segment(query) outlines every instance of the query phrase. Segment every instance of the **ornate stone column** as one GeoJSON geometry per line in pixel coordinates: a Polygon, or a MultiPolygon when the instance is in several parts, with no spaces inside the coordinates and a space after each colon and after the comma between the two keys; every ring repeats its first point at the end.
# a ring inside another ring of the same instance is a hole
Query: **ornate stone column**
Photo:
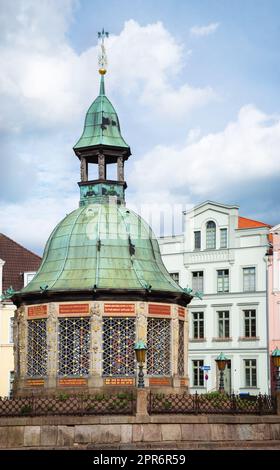
{"type": "Polygon", "coordinates": [[[121,155],[117,160],[117,173],[118,181],[124,182],[124,163],[123,158],[121,155]]]}
{"type": "MultiPolygon", "coordinates": [[[[142,302],[136,303],[136,342],[140,340],[142,340],[147,346],[147,322],[148,324],[147,317],[147,303],[142,302]]],[[[147,360],[143,367],[145,387],[146,386],[148,386],[147,369],[147,360]]],[[[136,372],[136,386],[137,384],[138,366],[135,358],[136,372]]]]}
{"type": "Polygon", "coordinates": [[[105,158],[103,154],[98,154],[98,163],[99,175],[99,179],[106,179],[106,171],[105,158]]]}
{"type": "Polygon", "coordinates": [[[174,305],[170,308],[172,308],[171,319],[171,373],[173,380],[173,386],[175,387],[179,387],[180,385],[180,381],[178,373],[178,357],[179,335],[179,329],[178,310],[178,306],[174,305]]]}
{"type": "Polygon", "coordinates": [[[46,388],[51,389],[56,387],[56,379],[58,375],[58,325],[56,303],[50,303],[49,308],[47,322],[47,349],[48,353],[47,364],[47,381],[46,388]]]}
{"type": "Polygon", "coordinates": [[[81,157],[80,165],[80,169],[81,181],[83,182],[88,181],[88,163],[85,157],[81,157]]]}
{"type": "Polygon", "coordinates": [[[25,306],[20,306],[15,312],[15,334],[14,338],[15,358],[15,372],[14,391],[16,395],[18,393],[16,392],[24,387],[24,381],[27,374],[27,322],[25,310],[25,306]]]}
{"type": "Polygon", "coordinates": [[[188,355],[189,335],[189,327],[188,310],[186,309],[185,319],[184,324],[184,375],[187,381],[187,385],[185,386],[189,387],[189,383],[188,366],[188,355]]]}
{"type": "Polygon", "coordinates": [[[102,387],[103,383],[102,374],[102,348],[103,350],[102,341],[102,317],[101,302],[94,302],[90,310],[91,317],[90,320],[90,334],[91,338],[90,353],[89,380],[88,385],[90,387],[102,387]]]}

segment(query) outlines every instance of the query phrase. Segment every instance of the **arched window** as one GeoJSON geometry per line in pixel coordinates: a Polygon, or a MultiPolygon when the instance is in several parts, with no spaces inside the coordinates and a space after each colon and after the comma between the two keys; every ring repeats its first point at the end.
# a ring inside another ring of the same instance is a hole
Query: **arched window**
{"type": "Polygon", "coordinates": [[[206,249],[215,249],[216,247],[216,225],[214,221],[208,221],[206,225],[206,249]]]}

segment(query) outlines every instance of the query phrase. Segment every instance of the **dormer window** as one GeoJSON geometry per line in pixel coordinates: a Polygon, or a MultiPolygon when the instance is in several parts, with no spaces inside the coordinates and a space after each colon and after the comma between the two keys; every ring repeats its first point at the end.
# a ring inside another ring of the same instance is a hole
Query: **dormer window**
{"type": "Polygon", "coordinates": [[[206,249],[215,249],[216,247],[216,225],[214,221],[208,221],[206,225],[206,249]]]}

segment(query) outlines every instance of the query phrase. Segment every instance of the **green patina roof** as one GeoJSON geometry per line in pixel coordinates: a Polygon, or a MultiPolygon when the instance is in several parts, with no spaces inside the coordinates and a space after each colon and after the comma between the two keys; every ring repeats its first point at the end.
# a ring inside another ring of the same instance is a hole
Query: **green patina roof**
{"type": "Polygon", "coordinates": [[[103,288],[116,289],[147,289],[165,291],[183,293],[183,289],[171,278],[162,261],[158,243],[149,225],[135,213],[129,210],[123,205],[119,206],[114,204],[89,204],[74,211],[65,217],[55,228],[47,242],[41,266],[35,277],[21,292],[23,293],[39,291],[47,286],[47,291],[79,289],[103,288]]]}
{"type": "Polygon", "coordinates": [[[124,140],[121,134],[118,116],[113,106],[109,100],[105,95],[104,77],[102,74],[100,85],[100,92],[98,96],[87,111],[83,133],[81,137],[74,147],[74,149],[102,145],[117,147],[121,147],[130,148],[124,140]]]}

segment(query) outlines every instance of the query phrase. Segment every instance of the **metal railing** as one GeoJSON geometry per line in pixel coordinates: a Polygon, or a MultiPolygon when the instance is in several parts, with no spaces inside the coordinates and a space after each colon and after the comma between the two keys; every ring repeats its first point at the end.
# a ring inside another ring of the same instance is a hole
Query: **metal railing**
{"type": "Polygon", "coordinates": [[[274,397],[269,395],[260,395],[241,398],[239,395],[229,395],[217,393],[209,394],[164,394],[151,392],[149,398],[148,410],[150,414],[172,413],[191,414],[276,414],[276,401],[274,397]]]}
{"type": "Polygon", "coordinates": [[[113,395],[100,394],[92,395],[84,395],[70,396],[62,393],[55,396],[47,396],[43,397],[35,396],[12,398],[0,398],[0,417],[17,416],[33,416],[56,415],[105,415],[112,414],[133,415],[136,411],[136,401],[133,393],[120,393],[113,395]]]}

